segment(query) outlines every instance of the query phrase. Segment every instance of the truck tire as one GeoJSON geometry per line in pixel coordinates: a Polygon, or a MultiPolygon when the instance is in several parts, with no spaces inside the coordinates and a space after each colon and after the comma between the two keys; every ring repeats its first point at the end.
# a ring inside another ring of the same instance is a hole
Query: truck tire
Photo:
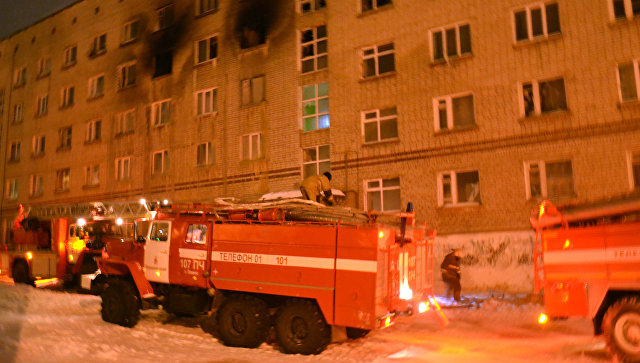
{"type": "Polygon", "coordinates": [[[347,327],[346,328],[346,334],[349,339],[358,339],[363,337],[367,335],[370,331],[371,330],[357,328],[347,327]]]}
{"type": "Polygon", "coordinates": [[[607,344],[607,348],[610,354],[616,356],[619,362],[636,362],[640,361],[640,297],[636,297],[628,296],[616,301],[608,308],[603,320],[603,332],[607,344]]]}
{"type": "Polygon", "coordinates": [[[12,275],[13,273],[13,277],[14,283],[21,283],[30,285],[35,286],[34,282],[30,279],[28,266],[25,262],[19,261],[14,264],[12,275]]]}
{"type": "Polygon", "coordinates": [[[136,291],[131,283],[118,279],[109,279],[104,290],[101,295],[102,301],[102,308],[101,313],[104,321],[120,325],[126,327],[131,327],[135,326],[139,319],[140,313],[139,308],[140,304],[136,291]]]}
{"type": "Polygon", "coordinates": [[[289,300],[286,305],[281,308],[277,314],[275,322],[275,326],[276,340],[285,353],[294,354],[303,354],[305,355],[321,353],[329,343],[331,338],[331,330],[327,324],[322,314],[315,303],[308,300],[297,299],[293,300],[289,300]]]}
{"type": "Polygon", "coordinates": [[[223,304],[217,314],[218,330],[218,337],[224,345],[238,347],[255,348],[261,345],[266,339],[270,325],[269,315],[266,303],[261,299],[248,295],[236,295],[228,298],[223,304]]]}

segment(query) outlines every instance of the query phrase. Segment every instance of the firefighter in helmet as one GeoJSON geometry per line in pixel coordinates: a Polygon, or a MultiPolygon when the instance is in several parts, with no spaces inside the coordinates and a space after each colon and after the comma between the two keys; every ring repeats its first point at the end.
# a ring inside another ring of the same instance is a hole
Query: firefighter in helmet
{"type": "Polygon", "coordinates": [[[449,254],[446,255],[441,265],[442,278],[447,287],[446,293],[446,297],[450,298],[452,292],[455,301],[460,302],[461,285],[460,282],[461,274],[460,270],[461,252],[459,248],[452,248],[449,254]]]}
{"type": "Polygon", "coordinates": [[[303,180],[300,187],[300,190],[304,199],[311,200],[328,205],[333,205],[334,199],[331,190],[330,182],[333,176],[329,172],[325,172],[321,175],[312,175],[303,180]]]}

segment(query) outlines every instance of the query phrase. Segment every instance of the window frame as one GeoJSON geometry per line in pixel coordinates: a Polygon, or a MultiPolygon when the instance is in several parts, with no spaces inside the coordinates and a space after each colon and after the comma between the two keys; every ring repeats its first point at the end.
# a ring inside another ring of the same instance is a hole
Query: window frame
{"type": "Polygon", "coordinates": [[[92,187],[99,186],[100,182],[100,168],[99,164],[92,164],[84,166],[84,187],[92,187]]]}
{"type": "Polygon", "coordinates": [[[525,192],[526,200],[531,200],[535,198],[540,199],[544,199],[549,198],[547,164],[561,163],[568,162],[571,164],[572,172],[571,178],[572,182],[572,190],[571,195],[566,195],[555,198],[564,199],[570,199],[576,196],[575,187],[575,182],[573,162],[570,158],[558,158],[560,159],[540,160],[528,160],[524,161],[525,192]],[[533,164],[537,164],[540,181],[540,196],[533,196],[531,192],[531,167],[533,164]]]}
{"type": "Polygon", "coordinates": [[[100,74],[89,78],[88,83],[88,99],[92,99],[104,96],[105,82],[105,78],[104,74],[100,74]]]}
{"type": "Polygon", "coordinates": [[[298,14],[302,15],[312,13],[316,11],[319,11],[326,8],[327,7],[326,2],[326,0],[297,0],[296,3],[296,9],[298,13],[298,14]],[[304,4],[308,4],[309,6],[309,10],[305,10],[304,8],[304,4]]]}
{"type": "Polygon", "coordinates": [[[480,174],[478,169],[462,169],[460,170],[447,170],[438,172],[437,177],[437,195],[438,207],[455,207],[478,206],[482,205],[480,181],[480,174]],[[459,174],[470,173],[474,172],[478,174],[478,186],[477,197],[481,200],[478,202],[459,202],[460,197],[457,184],[457,178],[459,174]],[[451,201],[446,201],[444,197],[444,176],[449,174],[451,201]]]}
{"type": "Polygon", "coordinates": [[[12,85],[14,88],[18,88],[24,86],[26,83],[26,73],[27,67],[25,66],[21,66],[14,70],[13,81],[12,85]]]}
{"type": "Polygon", "coordinates": [[[219,1],[217,0],[198,0],[196,1],[195,10],[195,15],[198,16],[202,16],[215,12],[219,9],[219,1]],[[202,4],[206,1],[208,4],[213,3],[213,7],[210,7],[204,10],[202,4]]]}
{"type": "Polygon", "coordinates": [[[190,223],[187,228],[187,232],[185,235],[185,243],[188,243],[198,245],[207,245],[207,223],[190,223]],[[201,231],[201,237],[204,237],[200,240],[194,240],[193,235],[193,229],[197,229],[201,231]]]}
{"type": "Polygon", "coordinates": [[[61,101],[60,108],[67,108],[73,106],[75,103],[75,86],[71,85],[72,86],[67,86],[62,88],[61,91],[61,101]]]}
{"type": "Polygon", "coordinates": [[[136,61],[131,61],[121,64],[117,68],[117,77],[118,79],[117,84],[118,90],[121,90],[132,87],[136,85],[137,77],[136,61]]]}
{"type": "Polygon", "coordinates": [[[14,200],[18,199],[18,180],[15,178],[11,178],[6,180],[6,192],[5,196],[7,199],[14,200]]]}
{"type": "Polygon", "coordinates": [[[151,168],[151,175],[154,176],[166,175],[169,170],[169,149],[164,149],[162,150],[157,150],[152,153],[151,168]],[[157,170],[155,165],[156,155],[160,155],[160,170],[157,170]]]}
{"type": "Polygon", "coordinates": [[[241,106],[251,106],[259,104],[266,100],[266,79],[265,75],[261,75],[241,80],[241,106]],[[255,90],[256,86],[256,82],[258,79],[262,79],[262,91],[260,96],[259,94],[259,99],[255,100],[256,92],[255,90]],[[248,99],[246,99],[245,95],[248,95],[248,99]]]}
{"type": "Polygon", "coordinates": [[[635,181],[634,174],[634,165],[637,165],[640,169],[640,151],[636,150],[628,150],[627,155],[628,174],[630,191],[640,190],[640,179],[635,181]],[[634,156],[637,157],[637,161],[634,161],[634,156]]]}
{"type": "Polygon", "coordinates": [[[328,39],[327,26],[324,24],[302,29],[298,32],[299,56],[298,65],[299,63],[299,69],[302,74],[307,74],[318,71],[328,69],[328,39]],[[303,43],[303,32],[311,31],[313,35],[312,40],[303,43]],[[304,57],[304,48],[310,46],[313,48],[313,55],[304,57]],[[304,63],[312,60],[313,65],[312,69],[307,71],[304,70],[304,63]],[[321,42],[325,42],[325,52],[321,53],[318,52],[318,46],[321,42]],[[326,59],[324,68],[319,68],[319,59],[324,57],[326,59]],[[324,37],[318,37],[318,29],[324,26],[324,37]]]}
{"type": "Polygon", "coordinates": [[[200,90],[195,93],[195,100],[196,116],[202,117],[203,116],[214,115],[218,113],[217,104],[218,87],[214,87],[212,88],[200,90]],[[210,98],[209,107],[205,104],[206,98],[207,93],[210,93],[210,98]],[[210,110],[209,112],[205,112],[208,107],[210,110]]]}
{"type": "Polygon", "coordinates": [[[92,143],[96,142],[101,140],[102,136],[102,119],[94,119],[86,122],[85,137],[85,144],[92,143]]]}
{"type": "Polygon", "coordinates": [[[140,29],[140,19],[135,19],[127,22],[122,25],[121,31],[121,35],[120,44],[123,45],[131,43],[137,40],[139,35],[140,29]],[[134,27],[135,23],[135,36],[133,31],[134,27]]]}
{"type": "Polygon", "coordinates": [[[63,68],[71,67],[77,63],[77,44],[75,44],[65,48],[63,52],[63,68]]]}
{"type": "Polygon", "coordinates": [[[58,192],[65,192],[70,190],[70,168],[64,168],[62,169],[57,169],[56,172],[56,178],[55,191],[58,192]]]}
{"type": "Polygon", "coordinates": [[[634,14],[633,11],[632,0],[621,0],[623,3],[624,12],[624,16],[620,17],[617,17],[615,11],[614,0],[607,0],[610,17],[611,22],[631,20],[635,17],[640,16],[640,7],[638,13],[634,14]]]}
{"type": "Polygon", "coordinates": [[[473,44],[471,36],[470,22],[466,21],[462,21],[447,25],[433,28],[429,30],[429,38],[431,53],[431,60],[433,63],[448,62],[451,60],[473,55],[473,44]],[[451,29],[455,29],[456,55],[448,55],[447,31],[451,29]],[[469,27],[469,48],[468,52],[462,53],[462,42],[460,28],[465,26],[469,27]],[[442,58],[435,58],[436,46],[434,40],[434,35],[437,33],[442,33],[442,58]]]}
{"type": "Polygon", "coordinates": [[[155,127],[160,127],[167,124],[171,123],[172,119],[172,98],[168,98],[163,100],[157,101],[152,103],[152,125],[155,127]],[[168,111],[162,111],[162,104],[168,104],[168,111]]]}
{"type": "Polygon", "coordinates": [[[107,49],[107,34],[106,32],[97,35],[92,38],[92,43],[90,52],[89,57],[95,57],[102,54],[106,53],[107,49]]]}
{"type": "Polygon", "coordinates": [[[362,142],[365,144],[372,144],[390,141],[399,140],[398,119],[397,105],[392,107],[373,109],[369,110],[361,111],[361,130],[362,142]],[[396,137],[382,138],[381,131],[381,122],[392,120],[395,119],[396,137]],[[366,133],[365,126],[372,123],[376,123],[377,129],[377,136],[376,140],[372,141],[366,141],[366,133]],[[382,111],[392,110],[390,109],[395,109],[394,115],[381,116],[382,111]],[[375,118],[367,118],[367,114],[375,113],[375,118]]]}
{"type": "Polygon", "coordinates": [[[166,29],[173,25],[175,21],[175,10],[174,5],[175,4],[171,3],[157,9],[156,8],[157,21],[157,25],[156,30],[158,31],[166,29]]]}
{"type": "Polygon", "coordinates": [[[622,103],[631,102],[635,102],[640,101],[640,72],[639,59],[634,59],[627,62],[618,63],[616,69],[616,78],[618,86],[619,100],[622,103]],[[636,97],[633,99],[623,99],[622,83],[622,79],[620,73],[620,67],[624,65],[631,63],[633,67],[634,75],[635,89],[636,97]]]}
{"type": "Polygon", "coordinates": [[[321,169],[321,164],[328,163],[328,168],[327,172],[331,170],[331,149],[330,144],[323,144],[310,147],[302,148],[303,155],[302,162],[301,174],[303,179],[313,174],[307,174],[305,173],[307,165],[315,165],[315,175],[321,175],[322,167],[321,169]],[[315,151],[316,159],[309,161],[305,161],[306,150],[309,150],[312,149],[315,151]],[[322,147],[328,147],[328,158],[324,159],[320,159],[321,154],[320,149],[322,147]]]}
{"type": "Polygon", "coordinates": [[[117,113],[116,116],[115,134],[116,136],[129,134],[134,132],[136,115],[135,113],[136,109],[134,108],[117,113]],[[130,121],[127,119],[127,115],[132,115],[130,121]],[[128,127],[130,123],[130,127],[128,127]]]}
{"type": "Polygon", "coordinates": [[[49,100],[48,94],[44,94],[37,97],[36,108],[36,116],[38,117],[46,115],[48,112],[48,98],[49,100]]]}
{"type": "Polygon", "coordinates": [[[40,78],[45,77],[50,75],[51,69],[51,57],[49,56],[44,56],[39,59],[38,64],[38,72],[37,77],[40,78]]]}
{"type": "Polygon", "coordinates": [[[367,9],[366,11],[362,5],[362,1],[364,0],[359,0],[358,2],[358,6],[361,14],[365,14],[376,11],[382,8],[393,5],[393,1],[389,0],[389,3],[380,5],[377,3],[381,0],[371,0],[372,4],[371,5],[371,9],[367,9]]]}
{"type": "Polygon", "coordinates": [[[42,134],[38,134],[40,135],[34,135],[32,138],[32,155],[33,157],[37,157],[43,155],[44,155],[45,151],[46,143],[46,135],[42,134]]]}
{"type": "Polygon", "coordinates": [[[217,64],[217,60],[219,55],[219,38],[218,33],[216,33],[201,39],[194,41],[194,64],[199,65],[204,64],[210,62],[214,65],[217,64]],[[205,49],[206,54],[205,55],[204,60],[200,61],[200,42],[206,42],[205,49]],[[212,44],[212,40],[215,40],[215,46],[214,48],[215,52],[215,56],[211,58],[212,44]]]}
{"type": "Polygon", "coordinates": [[[214,153],[213,144],[210,140],[205,142],[202,142],[196,145],[196,167],[205,167],[209,166],[214,165],[215,161],[215,157],[214,153]],[[200,149],[204,144],[204,160],[201,164],[200,159],[200,149]]]}
{"type": "Polygon", "coordinates": [[[381,210],[378,212],[400,212],[402,207],[402,191],[400,177],[398,176],[391,178],[383,178],[363,179],[363,187],[364,207],[366,211],[368,209],[369,201],[368,196],[369,192],[373,192],[380,191],[380,202],[381,210]],[[400,193],[399,209],[385,209],[384,204],[384,195],[385,191],[394,191],[398,190],[400,193]],[[384,184],[385,181],[393,180],[398,178],[398,185],[389,187],[390,186],[385,187],[384,184]],[[371,188],[369,186],[370,182],[378,182],[380,186],[371,188]]]}
{"type": "Polygon", "coordinates": [[[511,15],[513,30],[513,40],[516,44],[529,43],[538,40],[548,39],[549,37],[562,34],[562,28],[560,18],[559,4],[558,1],[540,1],[520,6],[511,10],[512,17],[511,15]],[[548,32],[549,22],[547,16],[547,5],[555,4],[558,8],[558,31],[551,33],[548,32]],[[527,39],[518,39],[518,31],[516,14],[523,11],[525,12],[527,31],[527,39]],[[540,8],[541,14],[542,35],[533,35],[533,22],[531,16],[531,10],[540,8]]]}
{"type": "Polygon", "coordinates": [[[264,144],[262,133],[260,132],[251,133],[240,135],[240,159],[243,161],[250,161],[262,159],[264,157],[263,142],[264,144]],[[245,159],[245,137],[249,140],[247,144],[248,148],[248,153],[249,157],[245,159]],[[258,146],[257,154],[253,148],[253,139],[255,136],[257,139],[257,148],[258,146]]]}
{"type": "Polygon", "coordinates": [[[73,135],[72,130],[72,126],[66,126],[68,127],[63,127],[58,130],[59,139],[58,146],[57,150],[66,150],[71,148],[72,144],[72,139],[73,135]]]}
{"type": "Polygon", "coordinates": [[[20,160],[21,148],[21,141],[12,141],[9,145],[9,157],[8,161],[11,162],[19,162],[20,160]]]}
{"type": "Polygon", "coordinates": [[[115,158],[114,163],[115,168],[114,179],[117,181],[124,181],[131,180],[131,172],[132,156],[128,155],[130,156],[126,156],[115,158]]]}
{"type": "Polygon", "coordinates": [[[433,105],[434,127],[435,132],[439,133],[444,132],[449,132],[469,129],[477,126],[476,117],[476,107],[475,96],[472,91],[467,91],[443,96],[435,97],[432,100],[433,105]],[[456,126],[453,103],[454,99],[467,98],[465,97],[471,96],[473,108],[472,112],[473,118],[473,125],[456,126]],[[447,128],[441,128],[440,111],[440,105],[443,100],[446,106],[447,120],[447,128]]]}
{"type": "Polygon", "coordinates": [[[569,110],[569,106],[567,96],[567,89],[564,75],[555,77],[536,79],[519,83],[518,91],[519,95],[519,99],[520,117],[527,118],[537,117],[558,112],[565,112],[569,110]],[[562,79],[564,92],[564,102],[565,108],[560,108],[548,111],[542,111],[542,104],[540,86],[541,83],[548,83],[562,79]],[[532,112],[528,116],[525,101],[525,95],[524,86],[530,84],[532,88],[533,101],[532,99],[534,107],[532,112]]]}
{"type": "Polygon", "coordinates": [[[37,197],[42,195],[44,190],[44,179],[42,175],[35,174],[31,174],[30,176],[29,195],[31,197],[37,197]]]}
{"type": "Polygon", "coordinates": [[[300,88],[301,96],[300,94],[301,104],[301,121],[300,127],[303,132],[310,132],[324,129],[328,129],[331,127],[329,103],[330,99],[330,91],[328,82],[321,82],[312,84],[304,85],[300,88]],[[314,96],[311,98],[304,99],[305,89],[313,86],[314,90],[314,96]],[[305,120],[310,119],[315,118],[315,127],[307,130],[305,128],[305,120]],[[315,103],[315,112],[312,114],[305,114],[305,109],[308,104],[315,103]],[[322,113],[320,110],[320,102],[326,99],[327,111],[322,113]],[[322,116],[328,116],[326,118],[329,122],[327,126],[321,125],[320,121],[322,116]],[[320,89],[322,85],[326,85],[326,95],[320,95],[320,89]]]}
{"type": "Polygon", "coordinates": [[[361,48],[360,52],[361,60],[361,79],[365,80],[368,79],[374,79],[382,76],[396,73],[396,60],[395,53],[396,51],[395,42],[392,41],[387,43],[374,45],[369,46],[361,48]],[[393,70],[388,71],[381,73],[380,70],[380,58],[389,55],[390,53],[393,57],[393,70]],[[375,73],[372,75],[365,75],[366,66],[365,65],[366,61],[373,58],[374,62],[375,73]],[[382,47],[388,46],[391,45],[392,49],[382,51],[378,50],[382,47]],[[364,54],[371,49],[374,52],[371,54],[364,54]]]}
{"type": "Polygon", "coordinates": [[[17,123],[21,123],[24,119],[24,104],[22,103],[15,103],[13,109],[13,114],[12,123],[17,124],[17,123]]]}

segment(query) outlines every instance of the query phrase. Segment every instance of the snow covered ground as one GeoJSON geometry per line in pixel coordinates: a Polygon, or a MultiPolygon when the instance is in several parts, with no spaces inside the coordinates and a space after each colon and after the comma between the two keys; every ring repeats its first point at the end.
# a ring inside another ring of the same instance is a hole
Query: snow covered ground
{"type": "Polygon", "coordinates": [[[593,337],[590,322],[586,319],[567,320],[544,326],[537,325],[536,318],[543,306],[532,304],[520,305],[497,299],[489,299],[478,309],[457,308],[444,310],[451,323],[443,329],[432,315],[402,318],[392,327],[374,332],[361,339],[331,344],[326,351],[316,356],[284,355],[266,343],[257,349],[227,348],[200,329],[193,319],[173,319],[161,310],[144,311],[140,323],[131,329],[103,322],[100,316],[100,297],[16,286],[0,281],[0,362],[180,362],[399,362],[609,362],[602,340],[593,337]]]}

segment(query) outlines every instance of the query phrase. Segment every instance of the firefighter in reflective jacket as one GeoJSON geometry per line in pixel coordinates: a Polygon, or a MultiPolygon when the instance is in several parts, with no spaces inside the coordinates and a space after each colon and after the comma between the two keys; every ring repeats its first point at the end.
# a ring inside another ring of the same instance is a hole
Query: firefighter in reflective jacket
{"type": "Polygon", "coordinates": [[[446,255],[441,265],[442,278],[447,286],[446,297],[450,298],[452,291],[455,302],[460,302],[461,285],[460,280],[461,275],[460,270],[460,250],[456,248],[453,248],[450,253],[446,255]]]}
{"type": "Polygon", "coordinates": [[[303,180],[300,187],[300,190],[304,199],[310,200],[329,205],[333,205],[334,199],[332,195],[330,183],[332,176],[329,172],[325,172],[321,175],[312,175],[303,180]]]}

